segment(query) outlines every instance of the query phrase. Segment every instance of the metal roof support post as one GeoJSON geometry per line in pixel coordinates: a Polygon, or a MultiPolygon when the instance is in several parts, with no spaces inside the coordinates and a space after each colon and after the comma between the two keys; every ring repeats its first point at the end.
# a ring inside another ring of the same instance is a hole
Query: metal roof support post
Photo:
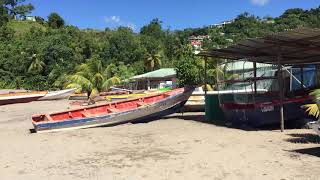
{"type": "Polygon", "coordinates": [[[279,47],[278,52],[277,58],[278,62],[278,79],[280,100],[280,118],[281,132],[284,132],[284,108],[283,104],[284,96],[283,79],[282,65],[281,64],[282,56],[280,51],[282,50],[279,47]]]}
{"type": "Polygon", "coordinates": [[[253,62],[254,74],[254,94],[257,94],[257,79],[256,81],[257,75],[257,63],[255,62],[253,62]]]}
{"type": "Polygon", "coordinates": [[[304,89],[304,71],[303,66],[300,66],[300,75],[301,81],[300,79],[301,83],[301,89],[304,89]]]}
{"type": "Polygon", "coordinates": [[[204,74],[205,72],[204,77],[204,84],[205,84],[204,88],[205,92],[205,96],[207,96],[207,82],[208,84],[207,77],[207,56],[205,57],[205,61],[204,74]]]}

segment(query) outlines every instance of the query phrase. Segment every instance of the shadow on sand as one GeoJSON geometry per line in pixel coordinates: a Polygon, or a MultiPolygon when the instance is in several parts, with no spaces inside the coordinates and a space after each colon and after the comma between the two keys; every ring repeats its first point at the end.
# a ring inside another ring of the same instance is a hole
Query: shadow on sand
{"type": "Polygon", "coordinates": [[[294,150],[290,152],[298,153],[302,154],[309,155],[313,156],[318,157],[320,158],[320,147],[317,147],[313,148],[300,149],[294,150]]]}
{"type": "MultiPolygon", "coordinates": [[[[320,137],[317,135],[309,133],[303,133],[299,134],[293,133],[295,134],[287,134],[292,137],[288,139],[286,139],[287,142],[299,144],[318,144],[320,145],[320,137]]],[[[292,152],[308,155],[319,157],[320,157],[320,146],[319,147],[311,148],[300,149],[289,151],[292,152]]]]}
{"type": "MultiPolygon", "coordinates": [[[[210,124],[217,126],[225,127],[229,128],[238,129],[246,131],[261,131],[266,130],[264,131],[273,130],[279,130],[280,128],[280,124],[268,125],[261,127],[253,127],[249,125],[242,124],[238,125],[234,125],[225,121],[217,120],[209,120],[211,121],[206,120],[204,113],[183,113],[185,114],[180,113],[176,113],[176,114],[162,118],[163,119],[177,118],[178,119],[192,121],[203,123],[210,124]]],[[[289,122],[286,122],[285,127],[287,129],[291,129],[304,128],[304,124],[298,121],[293,121],[289,122]]]]}
{"type": "Polygon", "coordinates": [[[293,143],[310,144],[320,144],[320,137],[318,135],[309,133],[304,133],[300,134],[287,134],[293,138],[290,138],[285,141],[293,143]]]}

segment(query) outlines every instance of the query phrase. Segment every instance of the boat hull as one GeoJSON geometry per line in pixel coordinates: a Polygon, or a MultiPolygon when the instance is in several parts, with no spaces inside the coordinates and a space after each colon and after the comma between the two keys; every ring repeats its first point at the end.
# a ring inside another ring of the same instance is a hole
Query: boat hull
{"type": "Polygon", "coordinates": [[[17,103],[27,103],[38,100],[40,98],[44,96],[38,95],[40,96],[28,97],[23,98],[11,99],[6,99],[0,100],[0,105],[16,104],[17,103]]]}
{"type": "MultiPolygon", "coordinates": [[[[260,127],[270,125],[280,124],[280,106],[268,106],[270,107],[265,107],[250,109],[223,109],[225,120],[232,123],[234,125],[248,125],[252,127],[260,127]]],[[[299,121],[304,120],[309,118],[304,109],[300,107],[306,104],[306,103],[301,102],[299,103],[289,103],[284,105],[284,116],[285,122],[294,121],[299,121]]]]}
{"type": "Polygon", "coordinates": [[[55,91],[47,93],[45,96],[38,99],[40,101],[58,100],[63,99],[68,99],[72,93],[73,94],[75,91],[75,89],[66,89],[68,90],[55,91]]]}
{"type": "Polygon", "coordinates": [[[94,127],[113,125],[131,122],[138,121],[143,121],[148,120],[152,118],[157,118],[176,112],[184,105],[186,101],[189,97],[191,95],[192,91],[191,92],[183,93],[176,94],[155,103],[130,110],[117,113],[108,114],[100,116],[88,117],[56,122],[40,123],[33,123],[36,132],[45,132],[65,130],[72,129],[78,129],[94,127]]]}
{"type": "Polygon", "coordinates": [[[28,92],[24,93],[15,93],[1,94],[0,97],[0,105],[14,104],[19,103],[26,103],[37,100],[38,99],[46,95],[47,92],[28,92]]]}

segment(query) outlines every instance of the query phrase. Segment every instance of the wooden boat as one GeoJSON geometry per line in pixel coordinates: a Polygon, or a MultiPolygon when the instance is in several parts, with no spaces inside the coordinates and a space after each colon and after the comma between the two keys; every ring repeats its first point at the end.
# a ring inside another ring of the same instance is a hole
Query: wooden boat
{"type": "Polygon", "coordinates": [[[66,111],[48,114],[32,115],[32,122],[36,132],[55,131],[69,129],[76,129],[112,125],[134,121],[147,120],[157,118],[174,113],[182,107],[190,96],[193,90],[188,88],[183,88],[152,95],[144,97],[121,101],[113,102],[101,105],[94,106],[66,111]]]}
{"type": "MultiPolygon", "coordinates": [[[[281,119],[280,114],[280,103],[283,104],[284,118],[285,123],[297,126],[303,126],[307,122],[313,120],[305,111],[302,107],[303,105],[313,103],[309,95],[309,91],[317,87],[316,76],[316,71],[315,67],[312,66],[308,67],[304,67],[302,72],[300,67],[290,67],[283,71],[284,81],[283,79],[284,97],[283,102],[281,103],[278,85],[278,81],[276,79],[278,70],[276,69],[266,71],[262,70],[257,70],[257,77],[262,79],[265,77],[272,77],[268,79],[257,81],[257,92],[255,93],[253,88],[254,86],[254,81],[242,82],[242,81],[231,83],[226,89],[229,89],[229,93],[227,90],[223,90],[219,92],[219,96],[220,106],[224,113],[225,120],[236,126],[248,125],[252,127],[260,127],[279,124],[281,119]],[[303,75],[304,83],[300,82],[303,75]],[[236,91],[231,89],[241,89],[236,91]]],[[[252,75],[252,72],[248,72],[248,75],[252,75]]]]}
{"type": "Polygon", "coordinates": [[[71,94],[69,98],[69,100],[88,100],[88,96],[87,93],[73,93],[75,94],[71,94]]]}
{"type": "Polygon", "coordinates": [[[14,104],[17,103],[26,103],[37,100],[38,99],[46,95],[48,93],[46,92],[26,92],[22,93],[16,93],[0,94],[0,105],[14,104]]]}
{"type": "Polygon", "coordinates": [[[194,91],[186,103],[183,109],[184,112],[204,112],[205,110],[205,93],[202,88],[203,87],[198,87],[197,89],[196,87],[194,91]]]}
{"type": "Polygon", "coordinates": [[[104,97],[107,99],[105,100],[112,101],[123,100],[133,98],[148,96],[148,94],[128,94],[126,95],[118,95],[108,96],[104,97]]]}
{"type": "Polygon", "coordinates": [[[38,99],[39,100],[43,101],[46,100],[51,100],[66,99],[70,97],[70,95],[74,93],[76,89],[65,89],[67,90],[54,91],[48,92],[45,96],[38,99]]]}

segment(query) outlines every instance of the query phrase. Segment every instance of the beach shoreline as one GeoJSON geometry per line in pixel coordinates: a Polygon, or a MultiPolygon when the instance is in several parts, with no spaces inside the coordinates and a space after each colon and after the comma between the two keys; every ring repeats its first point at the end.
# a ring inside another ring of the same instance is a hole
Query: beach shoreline
{"type": "Polygon", "coordinates": [[[249,179],[319,179],[320,171],[320,145],[316,136],[311,129],[296,129],[286,130],[284,134],[277,130],[247,131],[201,122],[204,113],[193,113],[175,114],[165,118],[147,123],[134,124],[130,123],[112,127],[103,127],[51,133],[35,134],[29,133],[32,128],[31,115],[36,114],[71,109],[68,100],[36,102],[25,104],[17,104],[1,106],[0,111],[0,163],[0,169],[1,179],[131,179],[249,179]]]}

